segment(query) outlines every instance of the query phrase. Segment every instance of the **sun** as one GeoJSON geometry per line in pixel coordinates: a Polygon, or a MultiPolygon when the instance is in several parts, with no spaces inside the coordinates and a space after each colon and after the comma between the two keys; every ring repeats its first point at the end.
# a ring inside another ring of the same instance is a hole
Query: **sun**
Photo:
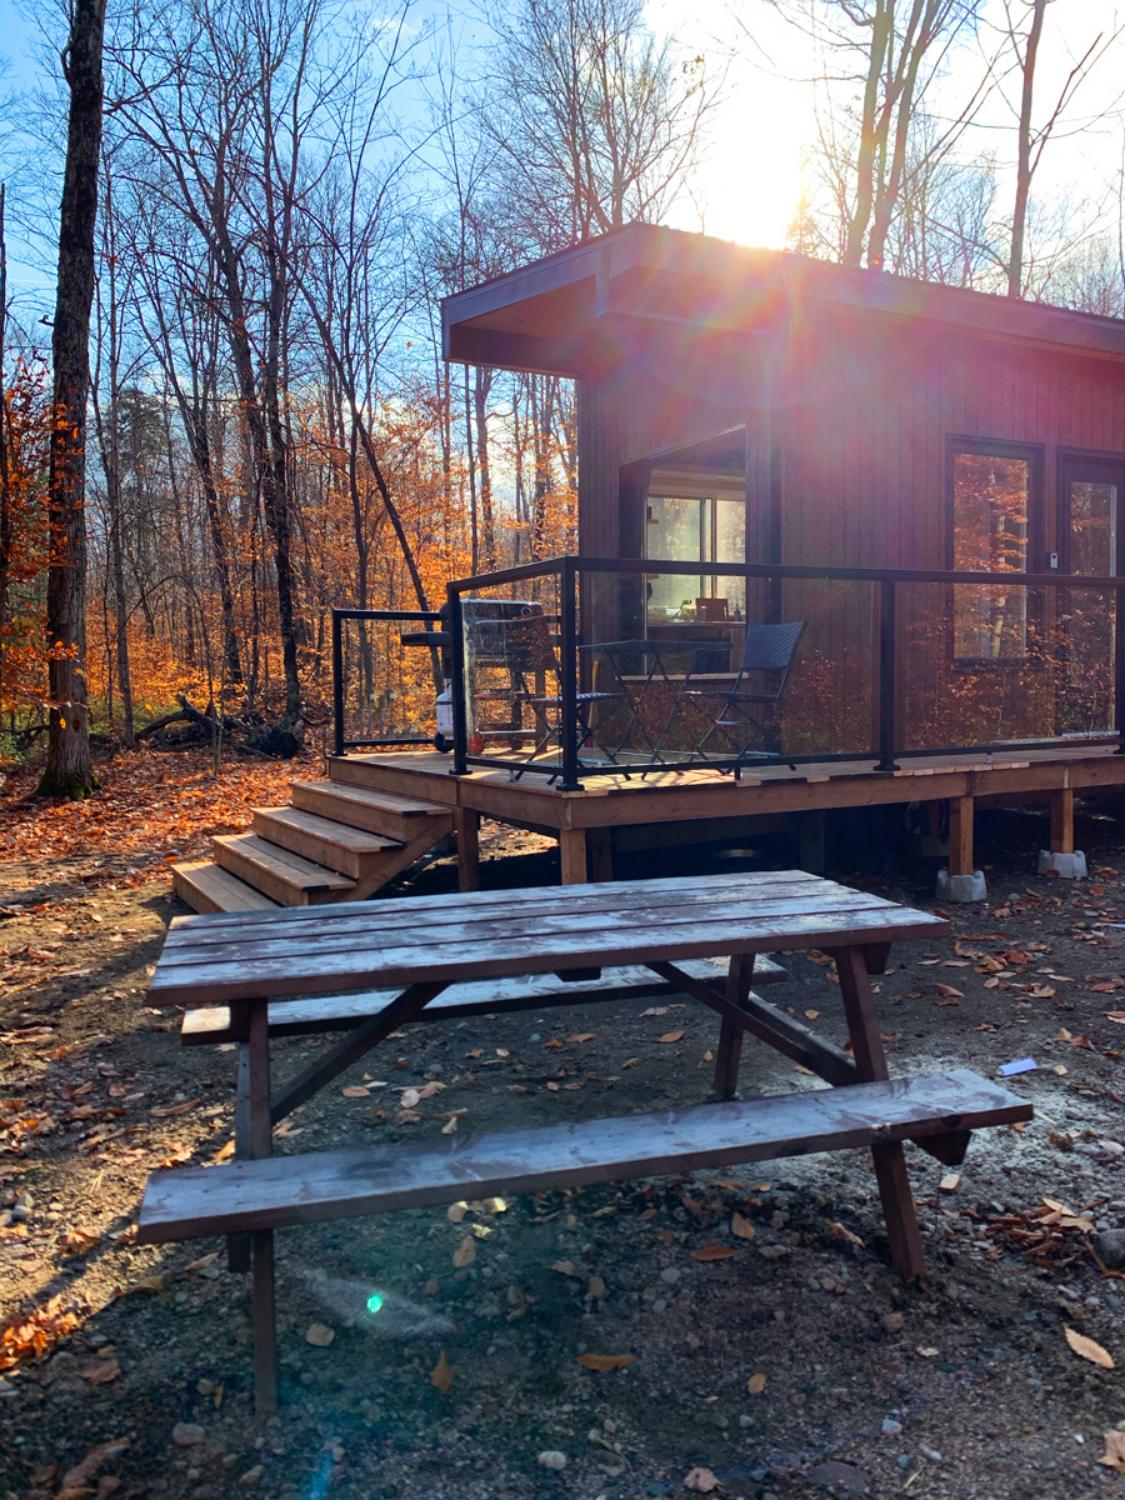
{"type": "Polygon", "coordinates": [[[797,212],[801,196],[803,159],[812,124],[811,95],[808,80],[800,78],[802,60],[791,29],[774,21],[763,50],[757,54],[733,24],[725,0],[693,0],[693,22],[685,23],[681,0],[671,9],[668,0],[649,0],[645,15],[656,30],[675,21],[674,32],[678,46],[703,54],[711,77],[722,79],[721,98],[709,117],[699,166],[674,205],[668,220],[679,228],[697,230],[754,247],[781,248],[797,212]]]}

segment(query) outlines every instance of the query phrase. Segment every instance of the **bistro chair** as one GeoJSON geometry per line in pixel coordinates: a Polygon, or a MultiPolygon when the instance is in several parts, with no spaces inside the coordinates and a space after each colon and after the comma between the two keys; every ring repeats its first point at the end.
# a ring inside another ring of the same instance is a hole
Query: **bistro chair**
{"type": "Polygon", "coordinates": [[[732,686],[711,688],[685,687],[681,697],[688,700],[719,703],[720,707],[697,743],[692,755],[706,760],[706,745],[717,733],[727,733],[737,744],[735,775],[737,779],[742,763],[752,759],[775,758],[778,750],[762,748],[760,742],[762,735],[761,716],[753,711],[757,706],[776,712],[782,700],[798,644],[806,623],[802,620],[772,624],[747,624],[740,665],[732,686]]]}
{"type": "MultiPolygon", "coordinates": [[[[562,694],[548,691],[548,679],[553,675],[557,681],[561,673],[553,630],[553,618],[545,614],[540,603],[526,603],[517,611],[506,601],[507,608],[502,615],[490,617],[482,610],[469,627],[470,648],[476,658],[504,664],[510,676],[513,724],[522,724],[522,709],[526,706],[534,716],[533,747],[526,761],[533,762],[541,755],[557,732],[551,714],[562,710],[562,694]]],[[[594,731],[591,716],[594,705],[624,698],[621,692],[579,691],[576,696],[576,722],[569,730],[577,735],[579,748],[593,741],[594,731]]],[[[616,765],[616,755],[606,749],[607,758],[616,765]]],[[[560,739],[567,730],[561,723],[558,727],[560,739]]],[[[513,779],[520,779],[522,769],[513,772],[513,779]]]]}

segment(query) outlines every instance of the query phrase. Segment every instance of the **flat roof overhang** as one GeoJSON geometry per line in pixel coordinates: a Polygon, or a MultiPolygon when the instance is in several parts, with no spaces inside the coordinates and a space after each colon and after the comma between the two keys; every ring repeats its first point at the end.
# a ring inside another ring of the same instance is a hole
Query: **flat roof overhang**
{"type": "Polygon", "coordinates": [[[701,332],[749,333],[809,317],[817,305],[945,327],[964,336],[1061,348],[1098,357],[1125,359],[1125,321],[828,263],[785,252],[745,248],[726,241],[652,225],[634,224],[443,299],[442,308],[443,352],[448,361],[578,377],[596,365],[622,324],[666,323],[698,327],[701,332]]]}

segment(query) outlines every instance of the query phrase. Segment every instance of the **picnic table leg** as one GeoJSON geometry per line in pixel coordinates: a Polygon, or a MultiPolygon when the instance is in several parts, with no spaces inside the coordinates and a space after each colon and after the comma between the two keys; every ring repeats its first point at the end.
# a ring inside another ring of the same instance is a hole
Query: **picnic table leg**
{"type": "MultiPolygon", "coordinates": [[[[889,1239],[892,1264],[905,1281],[921,1275],[924,1269],[924,1253],[901,1143],[872,1146],[872,1156],[889,1239]]],[[[859,1081],[882,1081],[889,1076],[863,948],[848,948],[836,954],[839,981],[859,1081]]]]}
{"type": "MultiPolygon", "coordinates": [[[[249,1046],[244,1040],[239,1045],[235,1113],[235,1159],[244,1159],[250,1156],[249,1104],[249,1046]]],[[[250,1236],[246,1234],[232,1234],[227,1237],[228,1270],[233,1273],[245,1273],[250,1269],[251,1259],[250,1236]]]]}
{"type": "MultiPolygon", "coordinates": [[[[713,1090],[722,1099],[732,1099],[737,1087],[744,1028],[738,1025],[734,1019],[724,1015],[721,1022],[713,1079],[713,1090]]],[[[754,955],[733,955],[730,962],[725,996],[732,1003],[741,1007],[749,993],[754,962],[754,955]]]]}
{"type": "MultiPolygon", "coordinates": [[[[251,1234],[252,1257],[252,1301],[255,1377],[255,1410],[260,1417],[276,1412],[278,1395],[276,1337],[274,1239],[273,1230],[256,1230],[251,1234]]],[[[249,1145],[251,1158],[268,1157],[272,1151],[268,1006],[265,998],[249,1001],[247,1038],[249,1145]]]]}

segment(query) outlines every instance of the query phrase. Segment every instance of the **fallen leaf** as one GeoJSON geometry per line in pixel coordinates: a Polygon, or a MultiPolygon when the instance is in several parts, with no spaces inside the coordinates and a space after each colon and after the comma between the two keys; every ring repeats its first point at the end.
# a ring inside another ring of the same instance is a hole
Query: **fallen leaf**
{"type": "Polygon", "coordinates": [[[1104,1434],[1105,1452],[1099,1460],[1100,1464],[1110,1467],[1121,1473],[1125,1473],[1125,1429],[1115,1429],[1104,1434]]]}
{"type": "Polygon", "coordinates": [[[81,1489],[86,1486],[97,1470],[107,1459],[117,1456],[128,1449],[131,1440],[126,1437],[100,1444],[90,1450],[80,1462],[65,1474],[62,1480],[63,1491],[81,1489]]]}
{"type": "Polygon", "coordinates": [[[450,1116],[447,1122],[442,1128],[440,1133],[445,1136],[453,1135],[458,1130],[459,1124],[459,1116],[455,1114],[450,1116]]]}
{"type": "Polygon", "coordinates": [[[1115,1368],[1115,1363],[1112,1357],[1102,1346],[1092,1339],[1079,1333],[1065,1324],[1064,1333],[1068,1345],[1075,1354],[1100,1368],[1109,1370],[1115,1368]]]}
{"type": "Polygon", "coordinates": [[[219,1164],[232,1159],[235,1153],[235,1140],[229,1139],[212,1157],[213,1164],[219,1164]]]}
{"type": "Polygon", "coordinates": [[[596,1033],[581,1033],[572,1035],[566,1038],[567,1042],[575,1045],[582,1044],[594,1039],[596,1033]]]}
{"type": "Polygon", "coordinates": [[[596,1274],[589,1277],[587,1287],[586,1300],[601,1300],[605,1298],[607,1291],[606,1284],[601,1276],[596,1274]]]}
{"type": "Polygon", "coordinates": [[[335,1331],[323,1323],[315,1321],[307,1328],[305,1338],[307,1343],[316,1347],[328,1347],[334,1341],[335,1331]]]}
{"type": "Polygon", "coordinates": [[[861,1238],[839,1221],[828,1221],[827,1227],[833,1236],[856,1246],[862,1248],[863,1242],[861,1238]]]}
{"type": "Polygon", "coordinates": [[[573,1260],[559,1260],[551,1263],[550,1269],[555,1271],[568,1277],[579,1279],[582,1273],[573,1260]]]}
{"type": "Polygon", "coordinates": [[[200,1096],[175,1105],[151,1108],[149,1112],[150,1116],[165,1118],[183,1115],[195,1109],[202,1101],[200,1096]]]}
{"type": "Polygon", "coordinates": [[[107,1384],[117,1379],[121,1373],[120,1366],[116,1358],[99,1358],[81,1367],[81,1375],[89,1383],[95,1385],[102,1385],[107,1384]]]}
{"type": "Polygon", "coordinates": [[[578,1356],[578,1363],[587,1369],[599,1372],[610,1372],[629,1367],[635,1362],[637,1356],[630,1354],[609,1354],[585,1353],[578,1356]]]}
{"type": "Polygon", "coordinates": [[[715,1244],[705,1246],[691,1252],[691,1258],[698,1261],[707,1262],[729,1259],[736,1253],[732,1247],[715,1244]]]}
{"type": "Polygon", "coordinates": [[[207,1268],[215,1264],[220,1259],[220,1252],[212,1252],[192,1261],[184,1268],[185,1272],[197,1272],[207,1268]]]}
{"type": "Polygon", "coordinates": [[[712,1493],[719,1488],[719,1480],[711,1469],[697,1465],[685,1477],[683,1483],[685,1489],[692,1492],[701,1493],[712,1493]]]}
{"type": "Polygon", "coordinates": [[[754,1225],[739,1212],[733,1211],[730,1225],[730,1231],[735,1237],[748,1241],[756,1238],[756,1230],[754,1225]]]}
{"type": "Polygon", "coordinates": [[[964,998],[964,993],[955,987],[943,982],[937,982],[935,987],[939,995],[946,997],[959,999],[964,998]]]}
{"type": "Polygon", "coordinates": [[[341,1093],[342,1097],[352,1099],[361,1099],[366,1100],[370,1097],[368,1089],[362,1085],[349,1085],[341,1088],[341,1093]]]}
{"type": "Polygon", "coordinates": [[[435,1366],[430,1373],[430,1381],[441,1393],[446,1394],[451,1388],[454,1382],[454,1376],[447,1359],[446,1352],[442,1350],[435,1366]]]}
{"type": "Polygon", "coordinates": [[[470,1266],[476,1259],[476,1240],[474,1236],[466,1235],[452,1254],[452,1263],[455,1269],[461,1269],[470,1266]]]}
{"type": "Polygon", "coordinates": [[[767,1383],[767,1379],[764,1373],[760,1371],[754,1373],[749,1379],[747,1383],[747,1391],[750,1396],[758,1396],[765,1390],[767,1383]]]}
{"type": "Polygon", "coordinates": [[[469,1204],[463,1200],[450,1205],[447,1210],[447,1217],[449,1221],[455,1224],[461,1223],[469,1209],[469,1204]]]}
{"type": "Polygon", "coordinates": [[[667,1044],[675,1043],[683,1038],[684,1030],[677,1030],[663,1034],[657,1038],[658,1043],[667,1044]]]}
{"type": "Polygon", "coordinates": [[[148,1277],[139,1279],[119,1291],[117,1295],[122,1297],[137,1293],[155,1294],[164,1290],[167,1283],[167,1273],[159,1273],[148,1277]]]}

